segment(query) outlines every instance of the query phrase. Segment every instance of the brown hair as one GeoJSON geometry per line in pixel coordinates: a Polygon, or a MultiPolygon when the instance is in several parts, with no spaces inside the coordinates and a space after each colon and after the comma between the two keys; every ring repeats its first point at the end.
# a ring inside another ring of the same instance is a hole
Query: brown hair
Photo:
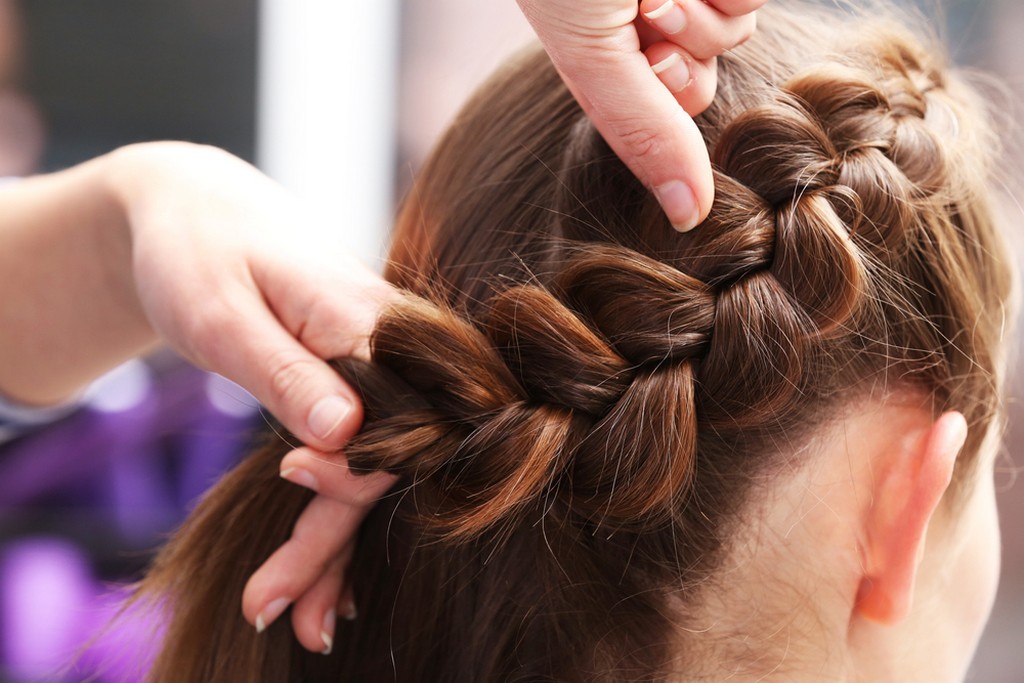
{"type": "Polygon", "coordinates": [[[151,680],[589,681],[658,679],[691,666],[700,635],[681,636],[756,485],[842,405],[903,386],[931,395],[936,410],[960,409],[972,430],[958,469],[962,481],[999,412],[1000,338],[1009,296],[1009,275],[986,199],[991,139],[978,98],[917,39],[885,21],[769,5],[754,39],[719,60],[719,96],[698,120],[713,156],[717,194],[709,219],[688,235],[673,232],[649,193],[627,172],[584,116],[541,51],[531,51],[496,75],[465,108],[424,169],[400,217],[387,276],[411,294],[381,317],[373,336],[373,365],[338,360],[339,371],[361,391],[367,410],[363,430],[345,450],[355,468],[400,473],[401,481],[364,523],[352,572],[360,619],[340,625],[332,657],[304,652],[285,618],[258,636],[238,614],[244,580],[284,539],[310,495],[278,479],[278,461],[288,446],[275,439],[230,474],[205,498],[158,560],[144,587],[171,605],[166,643],[151,680]]]}

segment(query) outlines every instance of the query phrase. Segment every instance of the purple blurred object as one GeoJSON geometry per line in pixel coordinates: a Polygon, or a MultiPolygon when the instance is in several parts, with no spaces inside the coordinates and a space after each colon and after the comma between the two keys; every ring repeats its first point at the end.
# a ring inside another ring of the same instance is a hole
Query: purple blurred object
{"type": "Polygon", "coordinates": [[[95,385],[87,396],[82,410],[59,423],[3,447],[0,465],[0,511],[24,506],[56,491],[79,491],[84,488],[83,479],[90,475],[99,482],[124,529],[132,538],[165,531],[181,518],[182,510],[235,462],[249,441],[258,413],[256,400],[228,380],[186,367],[164,382],[155,384],[148,366],[137,360],[122,366],[95,385]],[[179,464],[170,472],[160,457],[168,452],[179,464]],[[171,477],[176,473],[181,477],[177,486],[171,477]]]}
{"type": "Polygon", "coordinates": [[[202,406],[194,417],[193,423],[178,439],[177,450],[188,457],[183,458],[180,480],[179,504],[183,509],[188,507],[232,466],[237,462],[241,451],[251,442],[253,429],[259,414],[259,405],[254,397],[236,384],[218,375],[209,374],[204,378],[202,406]]]}
{"type": "Polygon", "coordinates": [[[7,675],[13,682],[82,681],[129,683],[142,680],[152,660],[155,644],[160,641],[159,616],[134,607],[118,617],[128,591],[106,589],[94,578],[84,552],[68,542],[60,539],[37,537],[9,544],[0,557],[0,653],[7,675]]]}
{"type": "Polygon", "coordinates": [[[152,437],[155,421],[160,413],[149,370],[142,361],[132,361],[121,366],[96,383],[86,395],[83,408],[66,420],[5,446],[0,465],[0,481],[5,482],[0,508],[23,506],[46,493],[70,484],[79,487],[83,486],[83,476],[110,466],[113,459],[152,437]]]}
{"type": "Polygon", "coordinates": [[[101,683],[142,683],[153,662],[162,634],[162,620],[158,612],[134,605],[121,610],[130,593],[127,589],[123,589],[95,595],[96,614],[102,615],[100,630],[91,634],[95,639],[88,643],[88,648],[74,662],[75,680],[84,679],[101,683]]]}
{"type": "Polygon", "coordinates": [[[87,410],[91,412],[97,426],[104,428],[109,437],[104,440],[104,452],[95,453],[110,471],[104,482],[108,492],[109,507],[123,536],[136,544],[144,544],[152,540],[154,534],[173,525],[177,517],[173,499],[168,495],[166,478],[157,466],[160,451],[152,435],[160,413],[160,398],[153,386],[152,373],[143,362],[134,361],[125,364],[93,386],[87,398],[87,410]]]}
{"type": "Polygon", "coordinates": [[[0,544],[0,679],[7,683],[141,681],[161,626],[160,614],[133,610],[115,619],[125,594],[102,587],[92,570],[102,566],[105,580],[136,578],[144,557],[137,551],[155,547],[184,516],[188,505],[239,459],[260,419],[258,403],[242,389],[222,378],[179,364],[151,366],[138,361],[124,365],[95,385],[83,399],[81,410],[45,428],[26,434],[0,447],[0,532],[8,535],[0,544]],[[40,536],[40,528],[68,534],[68,540],[40,536]]]}
{"type": "Polygon", "coordinates": [[[59,539],[38,538],[18,541],[7,546],[0,557],[0,654],[10,676],[16,681],[63,680],[62,670],[74,656],[96,624],[90,605],[96,588],[87,560],[82,552],[69,543],[59,539]]]}

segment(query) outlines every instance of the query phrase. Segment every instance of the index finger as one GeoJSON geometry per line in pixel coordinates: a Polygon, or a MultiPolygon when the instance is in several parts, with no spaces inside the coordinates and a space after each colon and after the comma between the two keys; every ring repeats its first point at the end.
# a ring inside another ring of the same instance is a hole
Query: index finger
{"type": "Polygon", "coordinates": [[[707,216],[714,198],[713,179],[708,150],[697,126],[654,72],[640,49],[635,27],[630,25],[619,28],[616,34],[596,39],[590,44],[563,51],[556,45],[547,45],[552,58],[567,84],[606,141],[641,181],[655,194],[673,225],[682,232],[691,229],[707,216]]]}

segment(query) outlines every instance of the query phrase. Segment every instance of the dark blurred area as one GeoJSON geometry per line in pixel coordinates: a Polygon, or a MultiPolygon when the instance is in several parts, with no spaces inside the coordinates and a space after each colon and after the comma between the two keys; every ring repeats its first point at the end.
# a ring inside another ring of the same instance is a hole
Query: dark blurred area
{"type": "Polygon", "coordinates": [[[21,15],[23,55],[22,84],[41,112],[49,138],[40,166],[46,170],[62,168],[131,142],[158,139],[180,139],[217,145],[251,161],[254,157],[256,108],[257,0],[184,0],[173,2],[154,0],[91,0],[82,3],[59,0],[34,0],[15,4],[21,15]]]}

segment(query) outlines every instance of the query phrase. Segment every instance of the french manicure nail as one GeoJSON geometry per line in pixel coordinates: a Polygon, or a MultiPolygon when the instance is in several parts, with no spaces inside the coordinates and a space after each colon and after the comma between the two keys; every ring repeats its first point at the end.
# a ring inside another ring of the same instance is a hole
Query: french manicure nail
{"type": "Polygon", "coordinates": [[[344,618],[349,621],[353,621],[357,618],[358,614],[356,607],[354,602],[350,602],[348,606],[344,618]]]}
{"type": "Polygon", "coordinates": [[[680,92],[689,86],[692,81],[690,70],[684,58],[678,52],[671,52],[668,56],[656,63],[651,65],[653,71],[671,92],[680,92]]]}
{"type": "Polygon", "coordinates": [[[317,439],[327,440],[336,429],[342,423],[352,410],[352,406],[350,402],[338,396],[329,396],[317,402],[309,415],[308,424],[310,430],[317,439]]]}
{"type": "Polygon", "coordinates": [[[324,617],[320,637],[325,646],[321,653],[327,655],[331,654],[333,647],[333,635],[335,630],[336,616],[336,612],[333,608],[328,610],[324,617]]]}
{"type": "Polygon", "coordinates": [[[666,0],[663,4],[648,12],[644,13],[644,16],[655,25],[658,30],[667,35],[674,35],[680,33],[685,29],[687,22],[686,14],[675,0],[666,0]]]}
{"type": "Polygon", "coordinates": [[[693,229],[698,223],[699,214],[695,196],[689,186],[681,181],[670,181],[654,188],[654,193],[673,226],[680,232],[686,232],[693,229]]]}
{"type": "Polygon", "coordinates": [[[314,491],[319,491],[319,483],[317,478],[306,469],[294,468],[288,468],[280,472],[280,476],[284,479],[292,483],[314,491]]]}
{"type": "Polygon", "coordinates": [[[279,598],[268,603],[257,617],[255,626],[257,633],[261,633],[280,616],[283,611],[288,607],[291,602],[288,598],[279,598]]]}

